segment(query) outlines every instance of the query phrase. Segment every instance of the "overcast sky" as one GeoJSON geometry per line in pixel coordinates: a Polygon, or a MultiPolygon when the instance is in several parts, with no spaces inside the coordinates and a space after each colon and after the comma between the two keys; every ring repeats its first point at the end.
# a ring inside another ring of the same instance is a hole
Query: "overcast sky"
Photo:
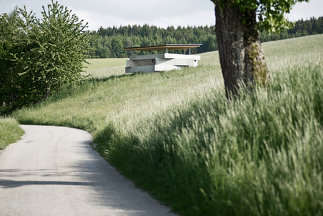
{"type": "MultiPolygon", "coordinates": [[[[59,0],[59,2],[70,9],[80,17],[89,23],[89,30],[97,30],[100,26],[104,27],[136,24],[144,25],[142,24],[156,25],[162,27],[166,27],[171,25],[175,26],[200,25],[214,25],[215,20],[214,15],[214,8],[213,3],[209,0],[85,0],[59,0]]],[[[310,3],[297,3],[291,12],[287,17],[292,21],[295,21],[302,18],[307,19],[314,16],[315,17],[323,16],[323,0],[310,0],[310,3]]],[[[41,10],[41,5],[46,5],[52,1],[49,0],[0,0],[0,13],[7,13],[13,10],[15,6],[21,7],[26,4],[28,10],[32,10],[39,14],[41,10]]]]}

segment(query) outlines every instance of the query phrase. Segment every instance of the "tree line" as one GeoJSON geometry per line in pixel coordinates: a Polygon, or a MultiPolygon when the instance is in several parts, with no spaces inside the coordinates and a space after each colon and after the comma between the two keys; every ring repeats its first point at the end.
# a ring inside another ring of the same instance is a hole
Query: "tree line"
{"type": "MultiPolygon", "coordinates": [[[[194,52],[205,52],[215,50],[217,49],[215,30],[213,26],[183,27],[180,26],[176,28],[172,26],[166,28],[162,28],[145,24],[146,25],[132,25],[116,27],[117,26],[105,28],[100,27],[97,31],[90,32],[91,37],[90,42],[90,51],[89,56],[93,58],[112,58],[127,57],[130,53],[124,51],[124,47],[142,46],[146,46],[164,44],[198,44],[202,43],[203,45],[194,52]]],[[[142,51],[141,54],[145,54],[147,52],[142,51]]]]}
{"type": "Polygon", "coordinates": [[[290,29],[283,31],[282,32],[273,34],[274,33],[269,33],[265,31],[262,32],[260,37],[262,42],[279,40],[291,38],[306,36],[308,35],[323,34],[323,17],[315,18],[313,17],[308,20],[304,20],[302,19],[293,23],[293,25],[290,29]]]}
{"type": "MultiPolygon", "coordinates": [[[[166,44],[204,44],[193,52],[200,53],[218,50],[214,26],[192,26],[184,27],[180,26],[176,28],[172,26],[165,28],[158,27],[145,24],[145,25],[114,26],[105,28],[101,27],[96,31],[90,31],[90,50],[88,54],[90,58],[117,58],[128,57],[130,53],[123,50],[124,47],[143,46],[166,44]]],[[[278,40],[323,33],[323,17],[313,18],[309,20],[302,20],[296,21],[290,29],[277,33],[269,33],[266,31],[261,32],[260,38],[262,42],[278,40]]],[[[143,51],[138,54],[144,54],[147,53],[143,51]]]]}

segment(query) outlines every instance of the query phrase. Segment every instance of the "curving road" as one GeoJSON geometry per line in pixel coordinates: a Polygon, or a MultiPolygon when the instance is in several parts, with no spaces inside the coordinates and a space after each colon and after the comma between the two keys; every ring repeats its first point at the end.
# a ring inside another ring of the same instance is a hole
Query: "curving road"
{"type": "Polygon", "coordinates": [[[90,134],[84,131],[72,128],[48,126],[33,126],[21,125],[26,132],[21,141],[8,146],[0,155],[0,216],[19,216],[29,215],[38,216],[74,216],[97,216],[101,215],[108,216],[162,216],[175,215],[169,209],[159,204],[144,192],[138,189],[129,181],[122,176],[94,151],[91,146],[92,138],[90,134]]]}

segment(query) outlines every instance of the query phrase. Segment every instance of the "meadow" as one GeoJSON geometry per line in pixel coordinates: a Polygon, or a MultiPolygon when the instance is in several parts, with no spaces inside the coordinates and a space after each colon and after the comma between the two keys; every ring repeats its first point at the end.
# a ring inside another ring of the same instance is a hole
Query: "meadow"
{"type": "Polygon", "coordinates": [[[229,102],[225,99],[223,82],[217,52],[203,53],[200,67],[160,73],[125,75],[121,72],[125,64],[125,59],[91,59],[87,71],[93,77],[85,80],[79,86],[69,86],[48,100],[35,106],[15,111],[12,115],[20,123],[58,125],[82,128],[93,134],[96,150],[123,174],[160,201],[170,206],[174,211],[184,215],[323,215],[323,209],[323,128],[323,34],[301,38],[265,43],[263,45],[268,65],[272,73],[272,83],[266,88],[256,88],[253,94],[242,91],[239,99],[229,102]]]}
{"type": "Polygon", "coordinates": [[[84,64],[85,68],[84,69],[84,75],[91,75],[91,77],[101,78],[104,77],[108,77],[114,75],[120,75],[124,74],[124,67],[126,59],[127,58],[95,58],[91,59],[88,59],[86,64],[84,64]]]}

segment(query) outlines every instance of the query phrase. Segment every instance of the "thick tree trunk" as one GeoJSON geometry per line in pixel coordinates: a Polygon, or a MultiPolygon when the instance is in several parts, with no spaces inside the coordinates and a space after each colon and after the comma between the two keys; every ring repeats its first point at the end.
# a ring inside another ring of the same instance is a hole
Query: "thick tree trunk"
{"type": "Polygon", "coordinates": [[[251,87],[255,83],[266,83],[269,78],[269,71],[265,62],[259,39],[259,33],[257,29],[256,15],[256,11],[248,11],[242,12],[235,8],[230,4],[230,0],[227,0],[228,3],[220,6],[217,3],[215,7],[216,21],[216,33],[219,50],[220,60],[227,98],[238,95],[238,91],[241,86],[251,87]]]}

